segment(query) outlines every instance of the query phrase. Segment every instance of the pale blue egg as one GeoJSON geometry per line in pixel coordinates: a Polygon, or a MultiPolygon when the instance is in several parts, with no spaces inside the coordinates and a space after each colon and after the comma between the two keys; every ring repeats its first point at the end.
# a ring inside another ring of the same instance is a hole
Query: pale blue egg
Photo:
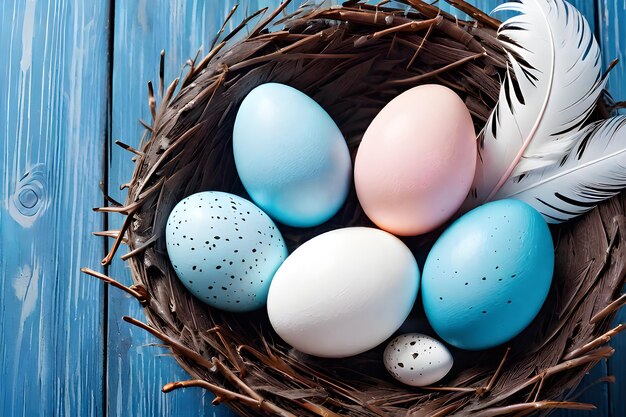
{"type": "Polygon", "coordinates": [[[351,182],[351,161],[348,147],[337,125],[321,106],[302,92],[283,84],[267,83],[254,88],[242,102],[236,117],[233,134],[233,150],[237,171],[245,188],[255,203],[276,220],[287,225],[299,227],[311,227],[323,223],[336,214],[346,199],[351,182]]]}
{"type": "Polygon", "coordinates": [[[547,296],[551,283],[554,266],[554,251],[552,238],[548,226],[538,212],[528,205],[518,200],[499,200],[476,208],[455,221],[438,239],[429,253],[423,272],[422,297],[426,315],[433,328],[442,339],[456,347],[469,350],[487,349],[509,341],[530,324],[541,308],[547,296]]]}
{"type": "Polygon", "coordinates": [[[180,201],[170,213],[166,228],[166,244],[169,258],[177,275],[186,288],[199,299],[213,307],[224,310],[237,312],[254,310],[265,305],[271,281],[276,271],[287,256],[287,249],[281,234],[271,219],[251,202],[235,195],[221,192],[208,191],[194,194],[180,201]]]}

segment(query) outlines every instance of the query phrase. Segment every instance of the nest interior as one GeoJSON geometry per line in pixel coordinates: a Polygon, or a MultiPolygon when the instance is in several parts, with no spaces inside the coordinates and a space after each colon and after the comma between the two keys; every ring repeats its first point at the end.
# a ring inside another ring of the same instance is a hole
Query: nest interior
{"type": "MultiPolygon", "coordinates": [[[[498,415],[520,415],[559,408],[589,409],[571,398],[582,376],[596,363],[614,353],[606,342],[622,328],[610,329],[611,320],[624,299],[620,294],[623,286],[626,257],[625,201],[621,194],[577,220],[553,229],[557,262],[553,285],[545,306],[530,327],[507,345],[484,352],[453,351],[455,367],[439,387],[418,389],[402,386],[386,374],[382,365],[382,347],[346,360],[325,360],[306,356],[291,349],[273,333],[264,311],[250,314],[231,314],[213,310],[194,298],[179,282],[166,256],[164,230],[169,212],[179,200],[198,191],[219,190],[247,197],[237,175],[232,154],[232,129],[238,106],[249,91],[261,83],[276,82],[291,85],[315,99],[337,122],[354,157],[362,135],[372,119],[385,104],[406,89],[428,82],[449,86],[463,98],[473,117],[477,132],[481,130],[497,100],[506,60],[495,38],[498,22],[463,2],[453,1],[477,20],[462,22],[419,0],[405,0],[410,11],[375,7],[354,0],[335,8],[304,7],[291,16],[282,15],[282,7],[265,17],[240,42],[230,42],[235,33],[226,35],[203,60],[195,60],[183,80],[175,80],[163,93],[158,110],[152,93],[149,105],[154,119],[139,150],[125,147],[136,154],[136,169],[129,184],[126,204],[105,209],[127,214],[126,221],[103,265],[109,263],[125,237],[131,252],[122,257],[129,262],[135,284],[128,288],[107,277],[100,277],[134,295],[144,305],[148,325],[131,318],[124,319],[153,333],[170,347],[178,362],[196,380],[168,384],[163,391],[197,385],[214,391],[217,402],[224,401],[242,415],[276,414],[285,416],[498,415]]],[[[290,249],[323,232],[341,227],[371,224],[363,214],[353,189],[346,204],[334,218],[318,227],[305,230],[279,226],[290,249]]],[[[435,235],[404,240],[416,253],[431,243],[435,235]]],[[[426,320],[417,305],[412,331],[428,331],[426,320]]],[[[607,108],[600,102],[595,119],[608,117],[607,108]]]]}

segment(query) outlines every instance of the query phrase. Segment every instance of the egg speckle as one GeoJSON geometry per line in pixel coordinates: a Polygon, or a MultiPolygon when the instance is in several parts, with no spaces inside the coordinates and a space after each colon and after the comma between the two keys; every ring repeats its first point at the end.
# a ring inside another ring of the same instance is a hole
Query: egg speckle
{"type": "Polygon", "coordinates": [[[269,286],[275,272],[287,255],[287,249],[280,233],[270,218],[258,208],[248,201],[232,194],[209,191],[191,195],[177,204],[170,214],[166,228],[166,241],[169,258],[176,273],[185,287],[202,301],[216,308],[231,311],[250,311],[263,306],[266,302],[269,286]]]}
{"type": "Polygon", "coordinates": [[[416,333],[412,333],[399,336],[392,340],[387,346],[384,352],[383,359],[385,367],[394,378],[403,383],[412,386],[425,386],[433,384],[444,378],[453,366],[453,359],[447,348],[440,342],[432,337],[416,333]]]}

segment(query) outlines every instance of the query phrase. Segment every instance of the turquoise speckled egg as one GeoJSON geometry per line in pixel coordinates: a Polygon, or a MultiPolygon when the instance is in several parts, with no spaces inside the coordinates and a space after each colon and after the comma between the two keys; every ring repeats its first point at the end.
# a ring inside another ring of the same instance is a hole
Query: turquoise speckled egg
{"type": "Polygon", "coordinates": [[[346,143],[337,125],[319,104],[298,90],[283,84],[267,83],[254,88],[243,101],[236,116],[233,134],[233,149],[236,167],[241,181],[254,202],[277,221],[291,226],[302,227],[316,226],[330,219],[342,206],[347,196],[351,181],[351,159],[346,143]]]}
{"type": "Polygon", "coordinates": [[[517,200],[508,199],[488,203],[469,212],[454,222],[435,243],[429,254],[423,271],[422,296],[425,312],[433,328],[442,339],[456,347],[469,350],[487,349],[509,341],[527,327],[537,314],[545,301],[551,284],[554,266],[554,254],[553,243],[549,228],[539,213],[527,204],[517,200]]]}
{"type": "Polygon", "coordinates": [[[166,243],[168,255],[176,273],[184,285],[194,296],[213,307],[224,310],[236,312],[255,310],[265,305],[271,281],[276,271],[287,256],[287,249],[280,233],[273,222],[264,212],[247,200],[228,193],[209,191],[194,194],[180,201],[170,213],[166,227],[166,243]]]}

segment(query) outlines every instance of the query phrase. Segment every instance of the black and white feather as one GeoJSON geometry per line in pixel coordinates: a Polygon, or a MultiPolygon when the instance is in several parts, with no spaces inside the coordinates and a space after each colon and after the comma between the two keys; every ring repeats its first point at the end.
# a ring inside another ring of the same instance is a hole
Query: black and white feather
{"type": "Polygon", "coordinates": [[[557,164],[573,145],[573,133],[579,131],[593,110],[606,82],[601,71],[601,55],[599,47],[586,20],[575,7],[563,0],[516,0],[498,7],[495,11],[507,10],[519,13],[502,24],[498,32],[498,37],[508,57],[509,65],[506,77],[503,81],[498,103],[479,138],[479,159],[472,191],[468,200],[472,206],[494,199],[499,190],[509,179],[557,164]]]}
{"type": "Polygon", "coordinates": [[[589,126],[572,136],[575,146],[563,157],[558,165],[537,170],[520,177],[510,180],[499,191],[495,198],[515,198],[525,201],[537,209],[549,223],[560,223],[589,211],[602,201],[618,194],[626,185],[626,116],[618,116],[589,126]]]}

